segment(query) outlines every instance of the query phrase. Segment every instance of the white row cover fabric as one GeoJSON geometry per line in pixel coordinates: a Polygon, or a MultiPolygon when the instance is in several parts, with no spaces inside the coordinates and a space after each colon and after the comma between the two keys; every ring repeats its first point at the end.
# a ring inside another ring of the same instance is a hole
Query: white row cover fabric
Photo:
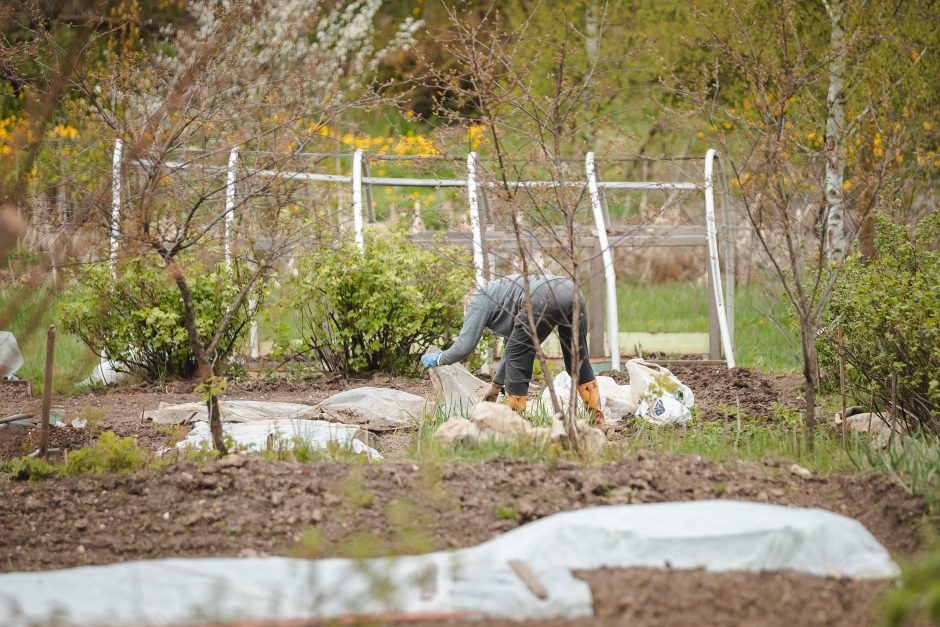
{"type": "MultiPolygon", "coordinates": [[[[365,386],[337,393],[316,405],[269,401],[231,400],[221,400],[220,405],[223,421],[243,423],[273,419],[321,419],[353,425],[375,431],[384,431],[413,427],[415,418],[426,412],[426,401],[423,397],[392,389],[365,386]]],[[[158,424],[191,424],[208,420],[206,403],[192,402],[172,405],[160,403],[157,410],[144,411],[143,417],[158,424]]]]}
{"type": "Polygon", "coordinates": [[[337,393],[320,403],[317,407],[332,412],[343,412],[352,414],[352,422],[370,430],[386,430],[400,428],[409,428],[415,425],[415,419],[423,416],[426,411],[427,402],[425,398],[414,394],[389,388],[365,386],[337,393]]]}
{"type": "Polygon", "coordinates": [[[732,501],[694,501],[688,502],[599,507],[557,514],[519,528],[477,546],[451,552],[356,561],[348,559],[232,558],[165,559],[42,572],[0,574],[0,623],[19,627],[57,617],[60,623],[75,625],[163,625],[213,621],[333,618],[350,615],[373,615],[385,612],[479,612],[483,617],[522,620],[591,617],[593,600],[587,583],[574,577],[572,571],[636,567],[704,568],[714,571],[790,570],[819,576],[834,575],[865,578],[895,578],[899,572],[888,553],[858,521],[828,511],[732,501]],[[539,599],[512,569],[509,561],[522,561],[548,593],[539,599]]]}
{"type": "Polygon", "coordinates": [[[117,370],[118,366],[124,366],[119,362],[115,362],[105,357],[101,357],[100,361],[94,368],[92,372],[86,379],[81,382],[81,385],[102,385],[107,386],[127,380],[129,376],[127,372],[117,370]]]}
{"type": "Polygon", "coordinates": [[[473,375],[463,364],[457,363],[431,368],[428,372],[445,415],[465,415],[470,408],[480,402],[489,388],[489,384],[473,375]]]}
{"type": "MultiPolygon", "coordinates": [[[[266,447],[270,436],[275,444],[279,441],[289,443],[298,437],[307,445],[320,449],[326,450],[331,442],[335,442],[355,453],[364,453],[372,459],[380,459],[381,455],[374,449],[357,438],[363,433],[358,427],[317,420],[295,419],[271,419],[251,422],[233,423],[223,423],[223,432],[231,437],[237,447],[243,447],[252,451],[263,451],[266,447]]],[[[177,444],[177,448],[211,446],[212,442],[210,429],[207,422],[198,422],[188,436],[177,444]]]]}
{"type": "MultiPolygon", "coordinates": [[[[274,419],[290,419],[302,417],[313,409],[311,405],[283,402],[240,400],[219,400],[219,406],[224,422],[242,423],[274,419]]],[[[205,402],[194,402],[178,404],[166,404],[161,402],[156,410],[144,411],[143,418],[158,424],[189,424],[208,421],[208,410],[205,402]]]]}

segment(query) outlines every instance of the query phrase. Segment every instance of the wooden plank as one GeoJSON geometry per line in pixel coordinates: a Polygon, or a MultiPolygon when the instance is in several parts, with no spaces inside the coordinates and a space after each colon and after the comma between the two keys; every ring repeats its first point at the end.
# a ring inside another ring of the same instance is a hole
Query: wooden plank
{"type": "Polygon", "coordinates": [[[508,563],[512,570],[536,597],[545,600],[548,596],[548,591],[536,576],[529,566],[520,560],[509,560],[508,563]]]}

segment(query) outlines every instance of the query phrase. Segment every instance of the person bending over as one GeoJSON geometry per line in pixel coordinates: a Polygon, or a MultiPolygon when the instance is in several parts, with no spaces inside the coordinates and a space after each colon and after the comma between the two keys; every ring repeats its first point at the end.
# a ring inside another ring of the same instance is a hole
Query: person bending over
{"type": "MultiPolygon", "coordinates": [[[[421,359],[422,365],[428,368],[460,362],[473,352],[486,328],[505,338],[505,348],[491,386],[483,400],[494,401],[505,385],[505,402],[515,411],[524,412],[536,353],[525,305],[526,293],[523,275],[515,274],[487,283],[474,294],[466,308],[465,319],[459,336],[453,345],[444,351],[426,354],[421,359]]],[[[574,298],[576,288],[569,278],[547,275],[528,277],[528,285],[538,345],[542,343],[553,329],[557,328],[566,371],[574,378],[577,371],[578,392],[588,409],[594,423],[602,427],[604,421],[596,378],[588,359],[586,336],[586,311],[583,300],[580,305],[580,321],[578,327],[578,355],[576,360],[572,354],[574,298]]]]}

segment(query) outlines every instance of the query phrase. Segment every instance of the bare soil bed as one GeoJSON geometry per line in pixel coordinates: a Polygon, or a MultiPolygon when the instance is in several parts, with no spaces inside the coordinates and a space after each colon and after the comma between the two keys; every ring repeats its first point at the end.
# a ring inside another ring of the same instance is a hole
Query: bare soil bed
{"type": "MultiPolygon", "coordinates": [[[[926,507],[884,474],[840,474],[799,478],[777,461],[717,464],[692,456],[654,455],[644,452],[615,463],[587,465],[565,461],[550,463],[497,459],[479,463],[411,461],[406,455],[414,434],[382,436],[377,445],[387,459],[380,463],[323,462],[310,464],[267,462],[255,456],[233,457],[204,465],[188,463],[127,475],[60,477],[36,483],[0,479],[0,568],[1,572],[48,569],[161,557],[295,555],[307,557],[409,553],[474,545],[525,523],[556,512],[598,505],[724,498],[823,508],[859,519],[895,556],[913,556],[920,548],[926,507]]],[[[874,621],[869,604],[890,585],[819,578],[789,573],[750,574],[631,569],[581,574],[594,589],[596,618],[571,624],[689,625],[694,624],[868,624],[874,621]]],[[[183,437],[186,429],[159,427],[140,421],[141,412],[159,404],[198,400],[190,383],[135,385],[55,400],[72,417],[92,418],[99,429],[134,436],[142,447],[155,451],[183,437]]],[[[799,395],[798,379],[721,368],[680,366],[672,370],[695,391],[697,404],[707,419],[725,419],[727,405],[757,417],[772,417],[771,403],[794,407],[799,395]]],[[[367,385],[390,387],[430,396],[429,380],[375,376],[363,379],[326,378],[299,383],[259,380],[231,382],[225,394],[230,398],[315,403],[340,390],[367,385]]],[[[0,427],[0,459],[24,454],[35,446],[36,429],[0,427]]],[[[0,397],[0,415],[39,411],[39,399],[6,393],[0,397]]],[[[74,449],[88,443],[88,429],[57,428],[52,431],[53,447],[74,449]]]]}
{"type": "MultiPolygon", "coordinates": [[[[764,627],[790,627],[794,625],[851,626],[883,624],[877,613],[877,599],[890,589],[892,583],[816,577],[787,572],[746,573],[742,572],[711,573],[701,570],[684,571],[639,568],[578,573],[579,577],[587,581],[592,589],[595,617],[589,619],[544,621],[537,623],[523,623],[507,621],[485,621],[466,624],[490,627],[518,627],[535,624],[545,627],[586,627],[590,625],[644,627],[672,626],[677,627],[760,625],[764,627]]],[[[454,625],[447,622],[425,623],[419,625],[454,625]]]]}
{"type": "MultiPolygon", "coordinates": [[[[201,398],[194,392],[195,384],[191,382],[173,382],[165,385],[151,384],[130,385],[93,391],[76,396],[55,398],[54,405],[65,407],[67,418],[91,418],[98,430],[111,430],[121,437],[134,436],[141,447],[154,451],[173,444],[184,436],[187,430],[156,426],[141,419],[143,411],[157,408],[160,402],[171,404],[197,401],[201,398]]],[[[235,399],[262,400],[315,404],[340,391],[365,386],[389,387],[424,396],[432,394],[430,380],[376,374],[367,378],[324,377],[299,383],[293,383],[278,379],[255,379],[232,381],[227,385],[224,397],[235,399]]],[[[0,427],[0,459],[20,456],[35,450],[38,429],[15,426],[0,427]]],[[[0,387],[0,417],[18,413],[32,413],[38,416],[41,408],[41,398],[25,396],[25,386],[0,387]]],[[[67,427],[52,429],[50,445],[56,448],[67,447],[71,450],[88,444],[88,430],[73,430],[67,427]]],[[[397,445],[395,438],[389,438],[389,448],[397,445]]]]}
{"type": "Polygon", "coordinates": [[[37,482],[0,481],[0,529],[0,571],[46,569],[156,557],[295,553],[313,556],[443,549],[476,544],[527,522],[561,511],[597,505],[726,498],[825,508],[857,518],[893,553],[907,556],[917,551],[925,508],[884,475],[836,475],[803,479],[771,466],[738,463],[719,465],[689,456],[640,456],[599,467],[564,462],[556,465],[501,459],[478,463],[419,464],[389,461],[377,464],[330,462],[301,465],[241,456],[201,466],[190,463],[138,474],[66,477],[37,482]],[[317,541],[311,546],[303,532],[315,526],[317,541]]]}

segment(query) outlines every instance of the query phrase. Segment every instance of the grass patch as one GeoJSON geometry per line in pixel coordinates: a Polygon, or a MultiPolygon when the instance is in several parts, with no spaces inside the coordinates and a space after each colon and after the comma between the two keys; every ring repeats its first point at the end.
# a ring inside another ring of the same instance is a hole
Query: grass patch
{"type": "Polygon", "coordinates": [[[885,624],[891,627],[899,627],[912,624],[925,625],[931,624],[936,625],[940,624],[940,544],[936,544],[933,549],[911,563],[905,565],[898,586],[891,591],[883,602],[885,624]]]}
{"type": "MultiPolygon", "coordinates": [[[[47,327],[51,324],[57,325],[53,379],[53,391],[57,394],[76,393],[78,384],[90,375],[94,366],[100,360],[81,341],[77,336],[64,332],[59,321],[59,304],[57,299],[50,304],[45,301],[46,289],[40,289],[29,295],[24,304],[15,310],[9,330],[15,336],[24,358],[24,364],[17,374],[18,378],[31,380],[35,390],[41,390],[43,385],[47,327]]],[[[5,311],[21,289],[31,289],[25,287],[0,289],[0,311],[5,311]]]]}
{"type": "Polygon", "coordinates": [[[748,421],[734,422],[696,420],[682,427],[660,427],[637,422],[635,435],[624,442],[624,453],[633,454],[640,449],[680,455],[696,455],[717,462],[738,460],[761,461],[775,460],[783,464],[796,463],[814,472],[823,473],[859,470],[858,460],[864,457],[862,449],[868,445],[859,438],[851,444],[847,452],[839,436],[822,426],[816,429],[814,450],[808,450],[803,440],[804,436],[801,427],[781,423],[763,424],[748,421]]]}
{"type": "MultiPolygon", "coordinates": [[[[762,371],[795,373],[799,370],[798,337],[796,328],[788,322],[786,305],[782,298],[769,297],[762,285],[752,284],[735,288],[734,349],[738,365],[762,371]],[[774,320],[785,321],[783,328],[778,328],[774,320]]],[[[708,297],[705,287],[689,282],[671,282],[655,284],[622,283],[618,285],[617,295],[620,330],[651,333],[674,332],[708,332],[708,297]]]]}

